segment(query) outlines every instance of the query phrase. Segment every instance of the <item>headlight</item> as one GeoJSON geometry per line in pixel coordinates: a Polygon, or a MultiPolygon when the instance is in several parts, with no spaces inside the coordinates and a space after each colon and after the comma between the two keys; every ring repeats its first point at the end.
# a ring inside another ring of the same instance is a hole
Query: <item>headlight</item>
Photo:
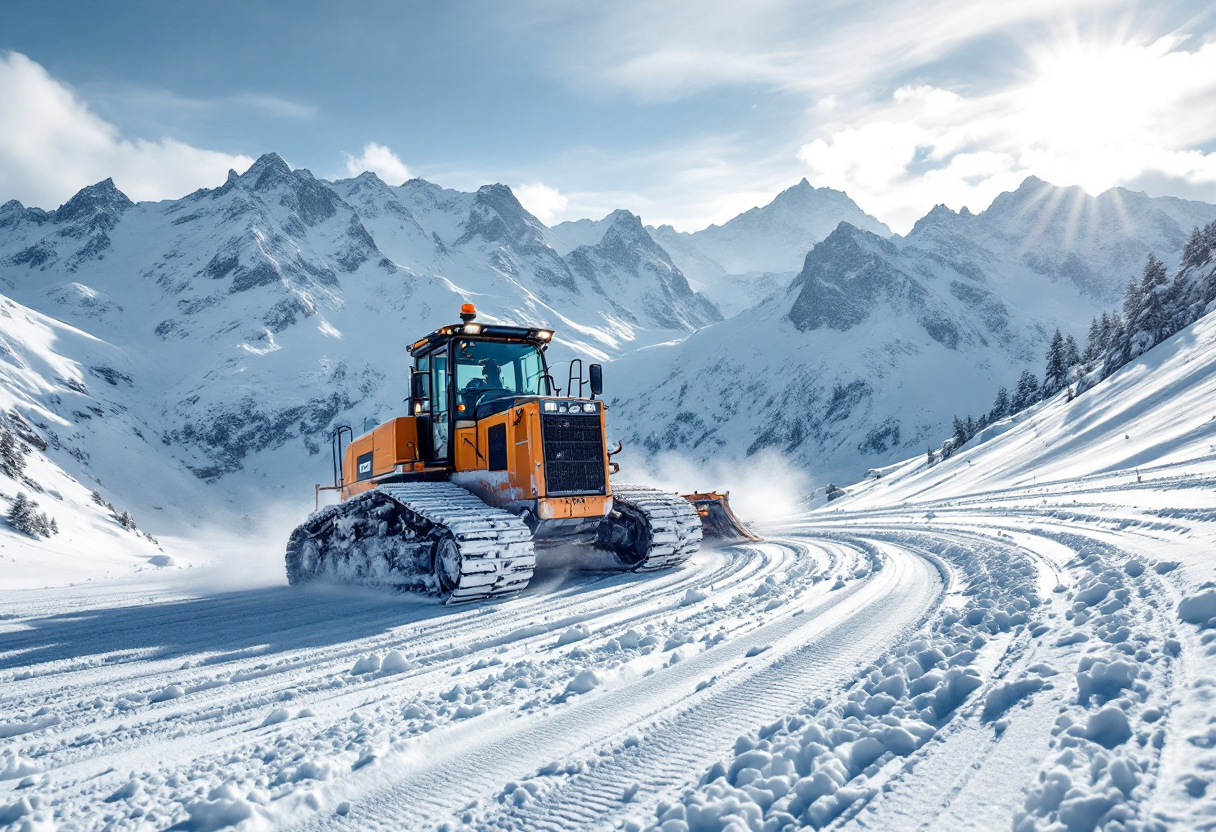
{"type": "Polygon", "coordinates": [[[471,323],[465,323],[462,328],[463,334],[470,335],[477,335],[481,333],[482,329],[481,324],[471,323]]]}
{"type": "Polygon", "coordinates": [[[598,409],[596,404],[592,403],[587,403],[583,405],[583,411],[586,413],[595,413],[598,409]]]}
{"type": "Polygon", "coordinates": [[[557,404],[551,401],[547,401],[543,403],[543,410],[546,412],[557,412],[557,404]]]}

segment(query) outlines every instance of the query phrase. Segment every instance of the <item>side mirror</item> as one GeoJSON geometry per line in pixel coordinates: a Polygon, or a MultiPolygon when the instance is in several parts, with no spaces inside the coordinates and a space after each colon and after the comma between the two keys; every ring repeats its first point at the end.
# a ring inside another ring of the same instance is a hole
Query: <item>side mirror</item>
{"type": "Polygon", "coordinates": [[[426,373],[416,372],[412,374],[412,383],[411,396],[415,404],[430,399],[430,375],[426,373]]]}
{"type": "Polygon", "coordinates": [[[602,394],[603,390],[602,365],[598,364],[590,364],[588,368],[591,394],[593,398],[602,394]]]}

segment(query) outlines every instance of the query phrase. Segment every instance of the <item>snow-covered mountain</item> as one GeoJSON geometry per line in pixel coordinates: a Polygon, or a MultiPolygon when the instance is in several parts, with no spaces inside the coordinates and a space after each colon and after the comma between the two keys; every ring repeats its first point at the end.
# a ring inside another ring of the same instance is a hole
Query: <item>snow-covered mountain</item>
{"type": "Polygon", "coordinates": [[[1114,190],[1095,198],[1029,178],[1017,192],[1002,195],[980,216],[936,207],[904,238],[886,239],[843,223],[807,255],[802,271],[787,289],[725,323],[699,332],[680,344],[637,353],[620,361],[620,374],[634,380],[644,392],[618,393],[620,438],[649,455],[666,451],[704,461],[717,457],[737,459],[770,447],[804,465],[818,484],[855,481],[865,470],[909,456],[946,437],[953,415],[986,412],[999,385],[1012,386],[1023,368],[1041,375],[1047,338],[1056,327],[1083,342],[1091,317],[1114,305],[1128,279],[1138,274],[1150,249],[1176,265],[1190,229],[1216,218],[1216,206],[1114,190]]]}
{"type": "MultiPolygon", "coordinates": [[[[938,206],[917,223],[904,242],[942,255],[1004,284],[1000,288],[1028,307],[1043,296],[1043,279],[1074,288],[1087,297],[1112,306],[1120,300],[1129,279],[1138,276],[1150,251],[1175,268],[1190,231],[1216,219],[1216,205],[1167,197],[1152,198],[1143,193],[1116,187],[1092,197],[1077,187],[1060,188],[1029,176],[1016,191],[1001,194],[979,215],[938,206]]],[[[1093,304],[1074,304],[1069,299],[1068,308],[1093,304]]]]}
{"type": "MultiPolygon", "coordinates": [[[[10,201],[0,209],[0,285],[13,300],[58,319],[110,346],[106,362],[83,359],[82,393],[52,373],[32,406],[77,424],[116,419],[157,447],[165,465],[210,481],[241,469],[252,454],[264,455],[251,479],[272,487],[319,478],[315,457],[333,424],[388,417],[406,396],[404,345],[452,318],[462,301],[475,301],[487,320],[529,322],[558,329],[554,358],[578,354],[604,359],[638,344],[668,340],[722,318],[714,304],[694,292],[632,214],[620,217],[599,242],[562,256],[546,242],[546,229],[500,184],[461,194],[416,179],[392,189],[370,173],[351,180],[326,183],[268,153],[243,174],[175,201],[133,204],[108,180],[85,189],[51,213],[10,201]],[[105,393],[96,414],[66,397],[95,395],[105,393]]],[[[147,507],[163,492],[156,478],[125,477],[118,498],[147,507]]],[[[78,464],[106,480],[122,462],[88,468],[90,447],[78,464]]]]}
{"type": "Polygon", "coordinates": [[[887,226],[862,210],[845,193],[828,188],[815,188],[805,180],[781,192],[767,205],[750,209],[720,226],[714,224],[696,233],[679,232],[669,225],[649,228],[654,239],[669,252],[678,267],[689,279],[717,302],[727,314],[735,314],[787,285],[797,273],[807,252],[843,221],[886,238],[892,233],[887,226]]]}
{"type": "MultiPolygon", "coordinates": [[[[133,204],[108,181],[86,188],[54,212],[9,202],[0,208],[0,289],[27,314],[77,335],[48,337],[46,345],[72,372],[42,362],[5,407],[52,432],[49,462],[120,507],[129,507],[155,531],[191,525],[201,514],[249,513],[261,503],[284,501],[295,516],[311,505],[307,486],[328,475],[327,438],[335,424],[362,425],[397,413],[406,394],[402,346],[454,315],[459,302],[473,300],[488,320],[529,321],[558,329],[552,359],[581,356],[608,361],[608,394],[619,401],[610,429],[635,450],[674,451],[700,459],[747,456],[767,447],[807,463],[816,481],[855,479],[858,473],[940,441],[952,415],[984,410],[997,386],[1040,364],[1045,335],[1058,325],[1081,336],[1091,314],[1110,300],[1105,282],[1041,264],[1154,249],[1168,262],[1177,258],[1171,246],[1186,223],[1216,214],[1213,206],[1122,193],[1123,221],[1089,224],[1083,250],[1059,211],[1076,193],[1031,181],[978,217],[935,209],[905,239],[843,225],[812,249],[793,283],[729,321],[686,280],[675,255],[629,211],[547,229],[501,184],[461,193],[417,179],[392,188],[372,174],[326,183],[268,153],[243,174],[178,200],[133,204]],[[223,500],[205,485],[223,480],[223,500]]],[[[792,250],[816,204],[848,209],[844,195],[803,184],[697,240],[738,240],[739,257],[762,251],[766,232],[775,251],[792,250]]],[[[1141,264],[1130,260],[1108,286],[1120,286],[1141,264]]],[[[1105,194],[1082,217],[1117,201],[1105,194]]]]}

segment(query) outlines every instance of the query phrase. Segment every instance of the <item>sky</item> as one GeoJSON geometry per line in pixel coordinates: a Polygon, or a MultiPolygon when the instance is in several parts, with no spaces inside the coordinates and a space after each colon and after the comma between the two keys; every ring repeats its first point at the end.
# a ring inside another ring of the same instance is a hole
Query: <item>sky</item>
{"type": "Polygon", "coordinates": [[[649,223],[694,231],[764,203],[800,180],[845,191],[865,210],[902,233],[936,204],[979,211],[1029,175],[1098,193],[1113,186],[1216,203],[1216,6],[1208,2],[1095,2],[1091,0],[753,0],[749,2],[622,0],[606,3],[376,0],[269,2],[265,0],[7,0],[0,4],[0,199],[51,209],[87,185],[109,177],[134,200],[178,198],[200,187],[214,187],[270,150],[328,180],[372,170],[393,185],[415,176],[465,191],[493,182],[506,183],[538,218],[549,224],[627,208],[649,223]]]}

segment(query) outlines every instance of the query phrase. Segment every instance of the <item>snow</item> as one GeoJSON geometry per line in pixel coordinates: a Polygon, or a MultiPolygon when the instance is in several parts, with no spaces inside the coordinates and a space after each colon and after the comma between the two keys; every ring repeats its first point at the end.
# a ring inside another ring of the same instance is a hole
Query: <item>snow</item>
{"type": "MultiPolygon", "coordinates": [[[[1056,397],[991,428],[932,468],[918,446],[879,465],[823,465],[815,474],[853,470],[837,499],[799,502],[813,484],[777,450],[762,458],[726,453],[766,417],[720,393],[766,381],[758,372],[871,349],[870,330],[802,330],[773,323],[792,308],[771,301],[671,346],[642,351],[655,365],[635,372],[628,357],[608,369],[651,400],[613,408],[615,414],[687,411],[722,429],[706,452],[728,462],[670,472],[672,477],[738,477],[732,505],[766,540],[704,549],[680,568],[647,575],[548,567],[518,597],[460,606],[368,588],[283,585],[285,534],[312,503],[279,495],[316,474],[294,445],[249,449],[234,470],[206,482],[189,469],[223,461],[215,446],[191,445],[181,430],[254,405],[309,402],[309,388],[331,383],[351,395],[333,418],[395,406],[392,382],[349,358],[384,341],[358,325],[357,307],[381,304],[393,338],[435,315],[414,306],[510,295],[503,315],[549,319],[561,307],[577,325],[565,349],[621,353],[680,333],[542,282],[535,267],[639,228],[624,211],[604,223],[546,230],[512,208],[504,188],[463,195],[416,180],[393,190],[369,175],[339,184],[295,182],[268,200],[250,187],[291,173],[270,158],[214,199],[258,203],[257,236],[218,218],[197,238],[183,219],[212,197],[133,207],[99,192],[122,219],[108,226],[105,261],[81,259],[64,247],[37,289],[24,275],[0,314],[0,412],[47,443],[26,453],[25,480],[0,475],[1,509],[25,489],[62,527],[50,539],[0,533],[0,829],[312,829],[845,829],[1186,830],[1215,825],[1216,691],[1216,321],[1205,318],[1074,398],[1056,397]],[[391,276],[369,261],[341,275],[342,292],[294,273],[257,303],[226,292],[188,316],[176,310],[208,295],[164,293],[133,252],[152,243],[203,268],[230,231],[246,269],[263,249],[280,264],[295,256],[277,235],[291,219],[322,215],[297,255],[318,269],[346,245],[352,215],[395,266],[391,276]],[[250,325],[290,295],[316,309],[263,339],[250,325]],[[124,330],[126,315],[198,328],[179,342],[124,330]],[[735,368],[718,364],[725,343],[741,358],[735,368]],[[36,310],[49,299],[71,324],[36,310]],[[130,508],[141,528],[118,522],[130,508]],[[389,302],[408,285],[410,302],[389,302]]],[[[992,351],[984,371],[921,339],[917,356],[856,367],[908,369],[903,388],[888,384],[878,416],[936,377],[951,408],[1003,360],[992,351]]],[[[858,240],[931,284],[913,247],[994,234],[997,222],[937,212],[904,241],[858,240]]],[[[1131,216],[1184,224],[1203,207],[1133,199],[1131,216]]],[[[910,320],[878,312],[868,326],[912,337],[910,320]]],[[[1010,230],[1037,187],[1000,204],[1010,230]]],[[[1032,344],[1040,311],[1008,320],[1032,344]]],[[[959,321],[984,324],[940,294],[959,321]]],[[[1069,305],[1071,288],[1042,303],[1069,305]]]]}

